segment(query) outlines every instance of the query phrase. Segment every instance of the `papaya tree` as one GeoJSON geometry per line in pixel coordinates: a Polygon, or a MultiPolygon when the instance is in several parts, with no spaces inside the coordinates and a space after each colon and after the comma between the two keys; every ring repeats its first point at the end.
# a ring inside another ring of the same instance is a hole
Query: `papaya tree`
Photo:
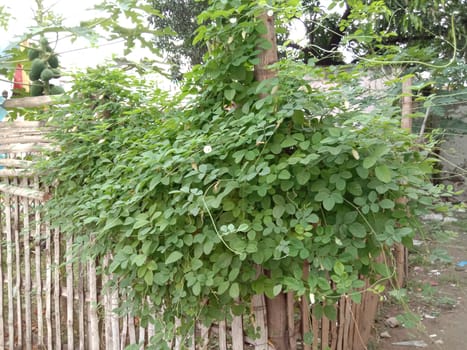
{"type": "MultiPolygon", "coordinates": [[[[374,282],[373,289],[392,277],[393,271],[374,257],[389,258],[394,243],[411,244],[418,218],[431,203],[437,190],[426,180],[432,169],[429,146],[413,147],[414,137],[399,127],[400,110],[392,104],[394,97],[380,98],[374,108],[366,110],[369,93],[356,87],[362,72],[330,70],[286,59],[278,60],[275,44],[275,26],[282,25],[297,13],[298,1],[213,0],[209,8],[198,17],[199,24],[194,41],[205,43],[208,49],[203,65],[197,65],[187,74],[181,93],[173,96],[156,89],[141,77],[108,67],[99,67],[77,74],[68,106],[51,110],[47,117],[56,128],[52,136],[61,151],[49,154],[42,164],[47,182],[55,187],[46,208],[51,221],[76,239],[77,259],[100,259],[111,254],[112,260],[105,272],[113,275],[109,287],[120,288],[124,297],[119,312],[138,316],[142,325],[153,324],[156,331],[149,348],[168,349],[176,336],[182,347],[190,347],[195,322],[209,324],[245,313],[245,330],[252,339],[269,339],[278,350],[290,349],[287,324],[279,321],[287,310],[284,301],[288,298],[312,301],[316,317],[336,318],[336,302],[343,294],[360,303],[365,277],[374,282]],[[258,295],[266,300],[267,327],[262,327],[251,303],[258,295]],[[332,81],[324,88],[314,88],[310,81],[323,79],[324,74],[332,81]]],[[[303,342],[316,344],[319,340],[307,333],[303,342]]]]}

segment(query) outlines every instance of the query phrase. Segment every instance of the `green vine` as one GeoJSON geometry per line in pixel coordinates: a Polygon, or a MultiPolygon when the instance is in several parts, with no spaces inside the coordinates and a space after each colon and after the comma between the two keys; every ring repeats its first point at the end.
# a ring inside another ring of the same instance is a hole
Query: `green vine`
{"type": "Polygon", "coordinates": [[[98,258],[112,252],[113,258],[109,268],[120,288],[126,292],[126,302],[120,310],[141,316],[142,325],[152,321],[156,328],[155,344],[168,343],[176,332],[187,335],[196,319],[208,323],[248,311],[251,297],[260,292],[272,297],[283,291],[316,296],[315,312],[334,318],[334,300],[344,294],[359,302],[363,275],[375,281],[392,277],[386,265],[375,262],[375,258],[399,241],[410,246],[414,233],[412,226],[426,207],[432,205],[433,191],[428,179],[433,163],[425,146],[413,147],[416,137],[400,129],[398,119],[390,117],[399,111],[383,100],[373,112],[364,112],[366,96],[355,87],[355,76],[348,72],[330,71],[335,78],[324,88],[313,88],[309,81],[322,79],[323,71],[318,68],[285,61],[276,64],[277,77],[260,83],[254,81],[253,70],[259,51],[269,46],[261,37],[265,27],[256,17],[265,8],[250,1],[214,1],[212,7],[199,18],[203,22],[196,40],[207,40],[209,49],[205,65],[196,67],[187,77],[187,83],[180,95],[173,98],[138,79],[104,66],[77,75],[69,104],[53,111],[54,137],[61,149],[44,162],[50,184],[57,184],[47,209],[52,221],[74,236],[83,258],[98,258]],[[302,277],[304,262],[311,264],[309,278],[302,277]],[[260,265],[270,273],[257,277],[255,265],[260,265]],[[175,319],[182,319],[181,328],[177,329],[175,319]],[[406,204],[396,199],[406,197],[406,204]]]}

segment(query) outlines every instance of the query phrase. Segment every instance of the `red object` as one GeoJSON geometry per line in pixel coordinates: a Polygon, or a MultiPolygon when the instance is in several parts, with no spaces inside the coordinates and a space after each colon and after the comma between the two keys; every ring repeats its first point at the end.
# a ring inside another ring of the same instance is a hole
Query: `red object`
{"type": "Polygon", "coordinates": [[[23,68],[23,64],[17,64],[14,74],[13,86],[13,90],[19,90],[23,89],[27,91],[29,91],[29,79],[26,73],[23,68]]]}

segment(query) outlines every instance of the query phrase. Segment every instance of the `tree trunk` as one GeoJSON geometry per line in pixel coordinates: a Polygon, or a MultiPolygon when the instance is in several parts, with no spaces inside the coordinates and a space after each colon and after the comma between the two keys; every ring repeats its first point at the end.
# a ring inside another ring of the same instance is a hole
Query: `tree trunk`
{"type": "MultiPolygon", "coordinates": [[[[287,298],[285,293],[281,293],[274,298],[266,298],[268,337],[269,342],[273,345],[275,350],[289,350],[288,324],[287,311],[287,298]]],[[[269,16],[268,13],[263,13],[260,17],[267,29],[267,33],[262,36],[272,44],[270,49],[262,51],[259,55],[259,64],[255,66],[255,79],[258,81],[262,81],[276,76],[276,72],[268,68],[268,66],[278,61],[276,36],[273,16],[269,16]]]]}

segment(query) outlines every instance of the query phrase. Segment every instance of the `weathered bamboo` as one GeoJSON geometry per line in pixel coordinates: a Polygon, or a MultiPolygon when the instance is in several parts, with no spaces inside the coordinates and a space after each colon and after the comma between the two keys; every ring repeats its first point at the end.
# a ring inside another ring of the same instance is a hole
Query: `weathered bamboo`
{"type": "Polygon", "coordinates": [[[84,350],[85,348],[85,302],[84,282],[85,280],[85,270],[81,261],[78,261],[78,269],[79,273],[78,278],[78,324],[79,344],[78,346],[79,350],[84,350]]]}
{"type": "Polygon", "coordinates": [[[53,340],[52,317],[52,248],[52,241],[50,225],[46,222],[46,248],[45,252],[46,256],[46,273],[45,292],[46,310],[45,317],[47,328],[47,349],[53,349],[53,340]]]}
{"type": "Polygon", "coordinates": [[[56,151],[59,149],[55,146],[53,146],[48,143],[39,143],[31,144],[27,143],[29,144],[23,144],[1,145],[0,143],[0,153],[40,153],[44,151],[56,151]]]}
{"type": "Polygon", "coordinates": [[[53,104],[59,102],[59,98],[60,94],[56,96],[47,96],[27,97],[11,99],[7,99],[3,104],[4,109],[18,108],[30,108],[41,107],[47,105],[53,104]]]}
{"type": "Polygon", "coordinates": [[[243,333],[243,321],[242,316],[238,316],[234,315],[233,314],[231,327],[232,341],[232,350],[243,350],[244,348],[243,333]]]}
{"type": "Polygon", "coordinates": [[[219,322],[218,343],[219,341],[219,350],[227,350],[227,327],[225,319],[219,322]]]}
{"type": "MultiPolygon", "coordinates": [[[[22,326],[23,322],[22,311],[21,288],[22,284],[21,282],[22,278],[21,265],[21,251],[20,230],[20,226],[19,219],[20,221],[19,208],[19,199],[16,195],[13,199],[13,225],[14,237],[15,253],[16,273],[15,277],[16,287],[16,334],[17,346],[23,347],[23,331],[22,326]]],[[[17,178],[13,178],[13,186],[17,186],[18,182],[17,178]]]]}
{"type": "MultiPolygon", "coordinates": [[[[206,326],[200,322],[198,325],[200,332],[200,339],[201,343],[199,347],[200,350],[206,350],[208,349],[209,341],[209,337],[211,326],[206,326]]],[[[193,337],[194,339],[195,341],[195,337],[193,337]]],[[[196,332],[196,327],[195,330],[196,332]]]]}
{"type": "Polygon", "coordinates": [[[34,175],[34,172],[29,170],[23,169],[0,169],[0,177],[30,177],[34,175]]]}
{"type": "Polygon", "coordinates": [[[0,165],[3,166],[28,169],[35,163],[32,161],[24,160],[5,158],[0,158],[0,165]]]}
{"type": "MultiPolygon", "coordinates": [[[[138,344],[140,345],[140,349],[143,350],[145,349],[145,335],[146,331],[143,327],[139,327],[139,329],[138,344]]],[[[175,350],[177,350],[181,349],[180,345],[178,346],[180,347],[175,346],[175,350]]],[[[182,344],[181,343],[181,338],[179,338],[180,340],[179,344],[182,344]]],[[[177,325],[177,319],[176,321],[176,327],[177,325]]],[[[177,343],[176,344],[177,346],[177,343]]]]}
{"type": "Polygon", "coordinates": [[[288,292],[287,295],[287,321],[289,333],[289,344],[290,350],[296,350],[297,346],[295,327],[295,302],[294,293],[292,292],[288,292]]]}
{"type": "Polygon", "coordinates": [[[61,342],[62,335],[61,326],[61,309],[60,298],[61,294],[60,279],[60,259],[61,255],[60,242],[60,232],[58,228],[54,228],[53,233],[54,257],[53,276],[54,290],[53,294],[54,306],[55,332],[55,348],[60,349],[62,345],[61,342]]]}
{"type": "Polygon", "coordinates": [[[136,344],[137,342],[136,337],[136,333],[135,322],[134,318],[131,314],[129,315],[128,316],[128,330],[129,344],[136,344]]]}
{"type": "MultiPolygon", "coordinates": [[[[112,335],[112,350],[120,350],[120,335],[119,318],[117,314],[114,310],[118,308],[119,304],[119,296],[117,288],[112,286],[110,292],[110,320],[112,335]]],[[[149,340],[154,334],[154,328],[153,326],[152,335],[148,335],[149,340]]],[[[112,274],[108,277],[112,278],[112,274]]]]}
{"type": "Polygon", "coordinates": [[[45,192],[44,192],[29,188],[18,187],[17,185],[11,185],[3,183],[1,183],[0,186],[0,192],[7,193],[14,196],[19,196],[37,200],[43,200],[45,197],[45,192]]]}
{"type": "MultiPolygon", "coordinates": [[[[300,307],[301,313],[301,326],[302,340],[304,337],[304,335],[312,331],[311,328],[311,321],[310,306],[308,300],[308,295],[301,295],[301,303],[300,307]]],[[[304,280],[308,280],[309,274],[309,262],[304,261],[302,270],[303,278],[304,280]]],[[[311,350],[311,345],[303,343],[303,350],[311,350]]]]}
{"type": "Polygon", "coordinates": [[[314,350],[318,350],[319,342],[318,343],[319,337],[319,320],[315,317],[313,313],[311,313],[311,323],[312,327],[313,339],[312,349],[314,350]]]}
{"type": "MultiPolygon", "coordinates": [[[[31,268],[30,242],[29,201],[27,197],[22,197],[21,202],[22,202],[23,218],[23,228],[22,232],[23,236],[24,262],[24,292],[25,314],[25,346],[26,350],[32,350],[32,317],[31,294],[31,268]]],[[[28,187],[28,182],[27,178],[23,178],[20,184],[24,187],[28,187]]]]}
{"type": "Polygon", "coordinates": [[[67,349],[75,349],[74,340],[74,279],[72,258],[74,257],[72,255],[73,237],[69,234],[66,240],[66,257],[67,261],[66,266],[66,287],[67,291],[66,295],[67,311],[67,349]]]}
{"type": "Polygon", "coordinates": [[[96,267],[94,261],[90,260],[88,263],[88,275],[89,297],[89,306],[88,311],[89,327],[88,331],[89,341],[89,350],[100,350],[99,325],[97,311],[98,304],[97,291],[97,284],[96,267]]]}
{"type": "MultiPolygon", "coordinates": [[[[40,204],[40,200],[35,200],[35,231],[34,235],[35,249],[35,275],[36,297],[37,331],[37,344],[39,348],[44,347],[44,329],[43,314],[42,291],[42,286],[41,265],[42,267],[41,258],[41,218],[39,208],[40,204]]],[[[37,190],[39,189],[39,178],[36,176],[34,179],[34,189],[37,190]]]]}
{"type": "MultiPolygon", "coordinates": [[[[1,293],[0,291],[0,349],[5,349],[5,345],[4,318],[4,296],[3,289],[1,293]]],[[[0,245],[0,285],[2,286],[4,285],[3,264],[3,247],[4,246],[0,245]]],[[[5,241],[4,232],[4,227],[2,221],[3,216],[1,210],[0,213],[0,242],[4,242],[5,241]]]]}
{"type": "Polygon", "coordinates": [[[120,340],[120,349],[118,350],[124,350],[127,344],[128,328],[128,321],[130,316],[129,315],[125,315],[123,318],[122,323],[122,330],[120,340]]]}
{"type": "MultiPolygon", "coordinates": [[[[110,291],[106,288],[104,293],[102,293],[102,298],[101,302],[103,306],[104,310],[104,345],[106,350],[111,350],[112,339],[111,318],[110,294],[110,291]]],[[[108,268],[109,260],[109,255],[104,256],[102,264],[104,269],[108,268]]],[[[107,286],[109,278],[107,274],[102,275],[102,282],[104,286],[107,286]]]]}
{"type": "MultiPolygon", "coordinates": [[[[13,249],[12,232],[11,221],[12,217],[11,212],[11,199],[9,193],[4,196],[5,200],[5,221],[6,237],[7,257],[6,262],[7,262],[8,298],[8,346],[9,350],[13,350],[14,348],[15,331],[14,324],[14,311],[13,288],[13,249]]],[[[8,178],[6,181],[8,182],[8,178]]]]}
{"type": "Polygon", "coordinates": [[[329,347],[329,331],[330,333],[329,324],[329,319],[325,316],[323,315],[321,319],[321,349],[324,350],[329,347]]]}
{"type": "Polygon", "coordinates": [[[44,136],[38,135],[19,135],[16,137],[11,137],[11,134],[9,135],[10,137],[3,137],[0,139],[2,145],[15,144],[25,144],[32,143],[30,144],[41,143],[49,143],[50,141],[45,137],[46,133],[40,133],[44,136]]]}

